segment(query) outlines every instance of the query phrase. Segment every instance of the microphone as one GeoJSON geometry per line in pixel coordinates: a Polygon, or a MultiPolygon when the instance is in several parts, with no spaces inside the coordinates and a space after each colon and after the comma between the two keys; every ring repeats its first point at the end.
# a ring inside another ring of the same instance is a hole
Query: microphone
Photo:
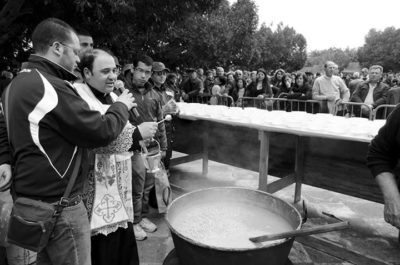
{"type": "Polygon", "coordinates": [[[136,109],[136,107],[133,107],[131,110],[131,111],[136,118],[140,117],[140,115],[136,109]]]}
{"type": "MultiPolygon", "coordinates": [[[[137,112],[136,107],[132,107],[130,111],[131,111],[133,115],[137,118],[141,116],[140,115],[138,111],[137,112]]],[[[121,94],[126,88],[123,86],[118,89],[121,91],[121,94]]]]}

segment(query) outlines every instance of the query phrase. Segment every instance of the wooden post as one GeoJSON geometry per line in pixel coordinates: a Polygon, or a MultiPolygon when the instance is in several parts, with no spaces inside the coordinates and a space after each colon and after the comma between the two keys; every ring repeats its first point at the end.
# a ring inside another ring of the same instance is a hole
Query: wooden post
{"type": "Polygon", "coordinates": [[[207,126],[205,126],[205,130],[203,132],[203,137],[202,158],[202,172],[203,176],[206,176],[208,173],[208,155],[209,151],[208,147],[209,139],[209,135],[208,131],[209,127],[207,126]]]}
{"type": "Polygon", "coordinates": [[[268,177],[268,172],[269,152],[269,147],[270,133],[265,131],[259,131],[260,151],[259,172],[259,185],[258,189],[263,191],[267,191],[268,177]]]}
{"type": "Polygon", "coordinates": [[[295,186],[295,190],[294,203],[299,202],[301,199],[301,186],[303,181],[304,175],[304,146],[303,137],[297,135],[296,140],[296,147],[295,168],[295,182],[296,182],[295,186]]]}

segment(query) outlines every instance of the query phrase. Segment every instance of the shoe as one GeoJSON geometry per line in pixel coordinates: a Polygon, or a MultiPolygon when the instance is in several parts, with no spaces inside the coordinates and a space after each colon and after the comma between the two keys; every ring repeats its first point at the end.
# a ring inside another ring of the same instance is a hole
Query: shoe
{"type": "Polygon", "coordinates": [[[139,223],[139,224],[144,231],[150,233],[152,233],[156,231],[157,230],[157,226],[148,219],[146,218],[142,218],[142,219],[139,223]]]}
{"type": "Polygon", "coordinates": [[[143,229],[140,224],[134,224],[133,227],[134,232],[136,240],[138,241],[142,241],[146,239],[147,238],[147,234],[146,233],[143,229]]]}

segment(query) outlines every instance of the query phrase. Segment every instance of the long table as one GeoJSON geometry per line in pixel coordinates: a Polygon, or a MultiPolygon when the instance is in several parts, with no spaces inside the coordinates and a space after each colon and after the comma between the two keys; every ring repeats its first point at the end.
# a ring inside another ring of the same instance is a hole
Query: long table
{"type": "Polygon", "coordinates": [[[327,132],[323,133],[310,130],[301,130],[294,128],[255,124],[225,119],[183,114],[176,122],[176,138],[174,144],[174,150],[188,154],[189,156],[172,160],[172,164],[203,158],[203,174],[207,174],[209,159],[259,172],[259,189],[272,193],[295,183],[294,202],[301,200],[301,187],[303,183],[378,202],[382,202],[381,193],[365,164],[365,157],[371,136],[337,134],[327,132]],[[270,183],[268,179],[268,174],[280,177],[280,179],[270,183]]]}

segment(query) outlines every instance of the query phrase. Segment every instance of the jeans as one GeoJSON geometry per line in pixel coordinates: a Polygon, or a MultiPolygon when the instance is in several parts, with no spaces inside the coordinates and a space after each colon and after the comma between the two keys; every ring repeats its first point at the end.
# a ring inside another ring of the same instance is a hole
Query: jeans
{"type": "Polygon", "coordinates": [[[58,265],[91,265],[90,227],[86,209],[82,201],[79,204],[69,207],[64,208],[58,219],[53,233],[46,248],[37,254],[37,265],[49,264],[58,265]]]}
{"type": "Polygon", "coordinates": [[[137,152],[135,152],[131,159],[132,159],[132,194],[134,213],[134,224],[139,223],[142,219],[142,215],[143,215],[149,212],[149,195],[150,191],[154,185],[154,176],[151,174],[147,174],[146,170],[141,154],[137,152]]]}

